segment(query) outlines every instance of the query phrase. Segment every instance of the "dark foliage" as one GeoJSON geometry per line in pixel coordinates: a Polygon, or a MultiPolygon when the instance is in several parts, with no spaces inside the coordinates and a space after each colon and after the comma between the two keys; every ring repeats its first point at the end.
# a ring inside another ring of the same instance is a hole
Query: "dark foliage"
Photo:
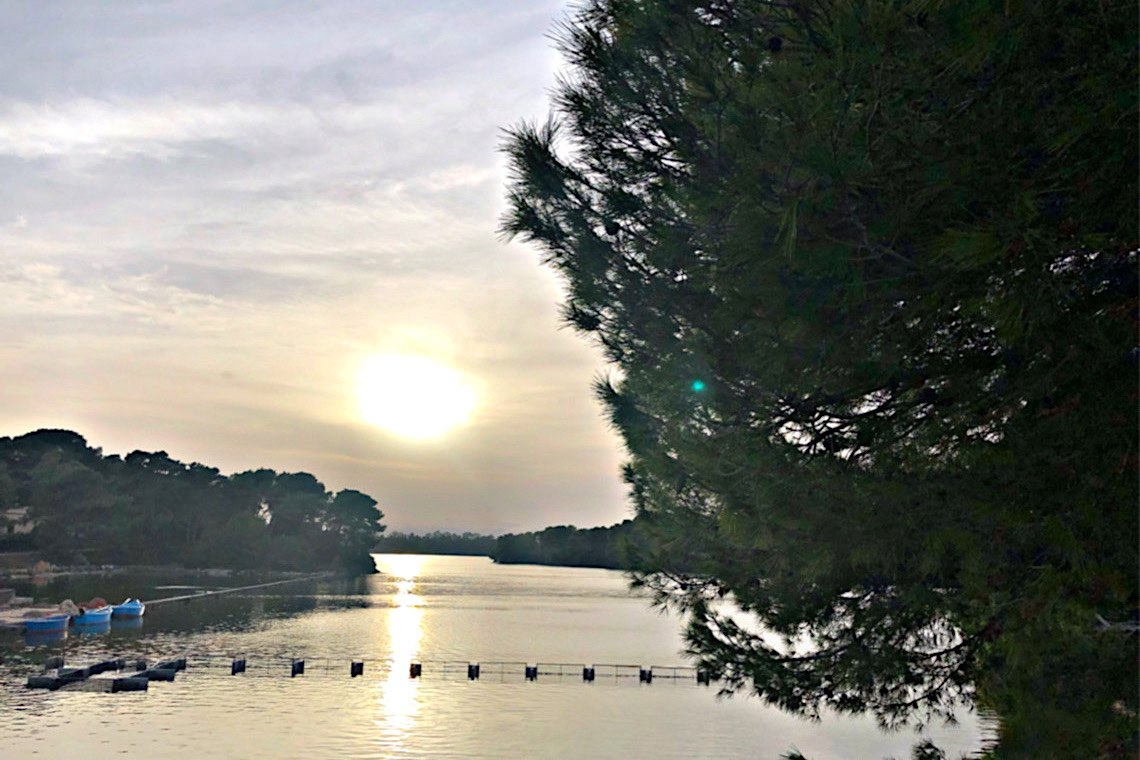
{"type": "Polygon", "coordinates": [[[385,533],[374,547],[374,552],[391,553],[441,554],[448,555],[490,556],[495,546],[496,538],[490,535],[484,535],[467,532],[460,534],[438,531],[423,534],[393,532],[385,533]]]}
{"type": "Polygon", "coordinates": [[[309,473],[279,473],[265,469],[227,476],[201,463],[183,464],[163,452],[134,451],[122,458],[89,447],[83,437],[70,431],[42,430],[14,438],[0,438],[0,510],[24,506],[35,529],[24,541],[51,561],[64,564],[175,564],[185,566],[303,570],[336,569],[358,574],[376,571],[369,553],[382,527],[375,499],[349,488],[332,495],[309,473]]]}
{"type": "Polygon", "coordinates": [[[621,374],[597,389],[632,454],[626,477],[654,549],[640,557],[638,579],[688,615],[690,652],[726,684],[798,713],[871,710],[886,725],[950,715],[957,706],[984,704],[1002,715],[1001,757],[1132,757],[1137,750],[1138,511],[1137,472],[1137,6],[1122,2],[703,2],[596,0],[583,3],[557,36],[571,69],[557,89],[555,118],[511,129],[505,148],[514,171],[504,233],[536,243],[567,282],[566,320],[598,341],[621,374]]]}
{"type": "Polygon", "coordinates": [[[537,532],[503,535],[498,538],[491,556],[494,561],[503,564],[532,564],[615,569],[629,569],[631,565],[631,554],[646,541],[637,520],[626,520],[613,526],[582,529],[571,526],[552,526],[537,532]]]}

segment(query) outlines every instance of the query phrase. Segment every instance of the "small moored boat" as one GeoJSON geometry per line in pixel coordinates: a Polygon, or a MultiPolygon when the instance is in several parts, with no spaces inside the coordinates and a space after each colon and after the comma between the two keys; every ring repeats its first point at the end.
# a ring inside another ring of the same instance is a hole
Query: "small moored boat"
{"type": "Polygon", "coordinates": [[[128,598],[123,603],[112,606],[112,616],[115,618],[137,618],[142,616],[145,611],[145,604],[136,598],[128,598]]]}
{"type": "Polygon", "coordinates": [[[89,610],[79,607],[79,614],[72,616],[71,623],[77,626],[102,624],[109,623],[112,612],[112,607],[108,605],[98,608],[89,610]]]}
{"type": "Polygon", "coordinates": [[[58,614],[36,618],[25,620],[25,632],[38,634],[64,631],[67,629],[71,616],[68,614],[58,614]]]}

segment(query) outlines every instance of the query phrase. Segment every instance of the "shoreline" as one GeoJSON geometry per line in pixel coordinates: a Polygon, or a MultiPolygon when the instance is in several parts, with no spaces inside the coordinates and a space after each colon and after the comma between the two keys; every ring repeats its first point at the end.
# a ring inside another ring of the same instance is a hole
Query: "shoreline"
{"type": "MultiPolygon", "coordinates": [[[[220,568],[200,569],[189,569],[172,566],[103,566],[95,568],[57,568],[48,573],[29,574],[22,577],[0,576],[0,587],[9,581],[27,582],[33,579],[43,582],[74,576],[81,577],[135,573],[183,573],[210,578],[231,578],[245,574],[271,574],[277,577],[273,580],[234,587],[209,590],[199,590],[194,593],[143,601],[148,606],[177,601],[187,601],[308,580],[337,577],[336,571],[305,572],[291,571],[237,570],[220,568]]],[[[58,604],[51,606],[36,603],[34,597],[14,597],[9,603],[0,608],[0,630],[21,632],[27,620],[60,613],[58,604]]]]}

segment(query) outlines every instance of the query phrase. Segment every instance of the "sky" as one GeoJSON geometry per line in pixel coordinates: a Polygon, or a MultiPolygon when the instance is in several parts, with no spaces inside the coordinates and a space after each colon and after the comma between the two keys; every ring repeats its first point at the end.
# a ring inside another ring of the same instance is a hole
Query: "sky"
{"type": "Polygon", "coordinates": [[[0,0],[0,323],[0,437],[46,428],[73,429],[107,454],[163,450],[182,462],[200,462],[230,473],[256,468],[311,472],[332,491],[352,487],[377,498],[390,530],[516,532],[558,524],[607,525],[632,516],[619,472],[625,453],[592,394],[592,382],[608,370],[597,347],[559,322],[560,282],[533,247],[503,240],[497,230],[507,194],[501,131],[523,119],[544,119],[561,62],[548,35],[568,6],[548,0],[370,0],[158,0],[131,2],[0,0]],[[444,433],[410,438],[379,426],[369,408],[393,399],[416,420],[416,394],[432,377],[414,375],[411,388],[372,387],[361,373],[390,353],[433,365],[451,384],[432,391],[464,402],[444,433]]]}

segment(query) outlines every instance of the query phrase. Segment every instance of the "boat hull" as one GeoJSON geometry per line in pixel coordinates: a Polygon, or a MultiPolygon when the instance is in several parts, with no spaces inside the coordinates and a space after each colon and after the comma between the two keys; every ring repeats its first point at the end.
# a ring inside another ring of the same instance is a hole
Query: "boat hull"
{"type": "Polygon", "coordinates": [[[117,619],[128,618],[140,618],[145,612],[145,604],[136,600],[113,606],[112,611],[112,617],[117,619]]]}
{"type": "Polygon", "coordinates": [[[85,611],[78,615],[72,616],[71,621],[73,625],[79,626],[100,625],[105,623],[109,623],[112,613],[112,608],[109,606],[97,609],[85,611]]]}
{"type": "Polygon", "coordinates": [[[64,614],[32,619],[25,621],[25,632],[35,634],[41,634],[65,631],[68,627],[71,615],[64,614]]]}

